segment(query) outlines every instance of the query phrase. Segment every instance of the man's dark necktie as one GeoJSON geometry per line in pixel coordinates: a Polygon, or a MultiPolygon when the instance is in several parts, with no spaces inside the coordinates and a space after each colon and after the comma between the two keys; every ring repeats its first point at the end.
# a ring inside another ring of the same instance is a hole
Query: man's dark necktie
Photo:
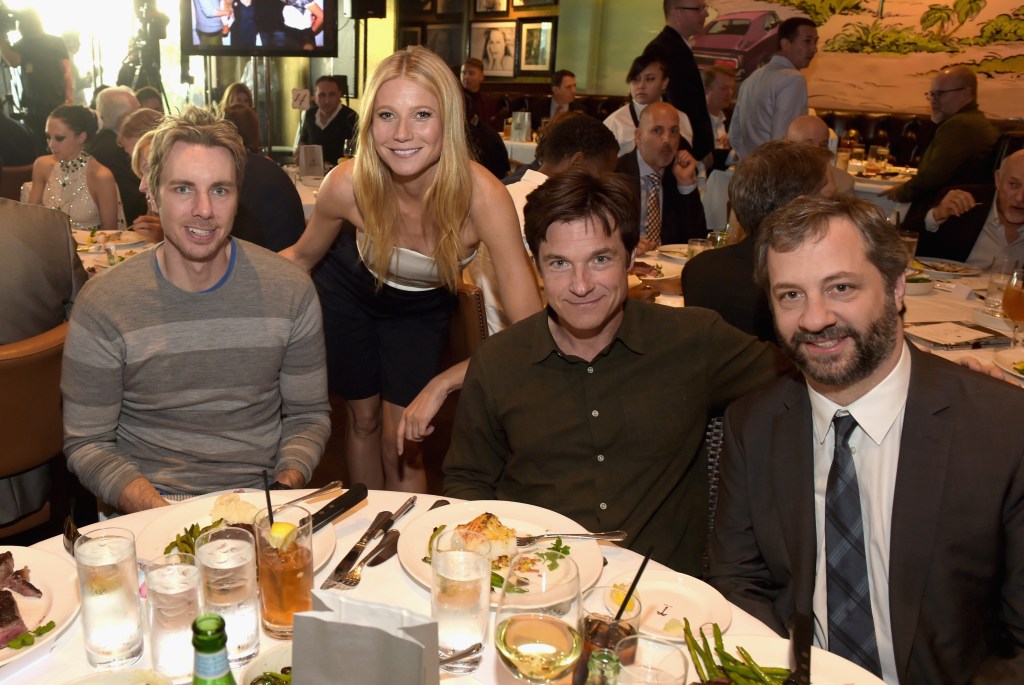
{"type": "Polygon", "coordinates": [[[658,192],[661,185],[661,178],[657,173],[652,173],[647,176],[650,186],[650,191],[647,200],[647,213],[645,237],[655,245],[659,245],[661,241],[662,218],[658,192]]]}
{"type": "Polygon", "coordinates": [[[867,568],[862,515],[857,476],[849,443],[850,437],[857,424],[852,415],[836,415],[833,421],[835,436],[834,459],[828,475],[825,505],[825,540],[827,571],[828,649],[876,674],[881,675],[873,620],[867,568]]]}

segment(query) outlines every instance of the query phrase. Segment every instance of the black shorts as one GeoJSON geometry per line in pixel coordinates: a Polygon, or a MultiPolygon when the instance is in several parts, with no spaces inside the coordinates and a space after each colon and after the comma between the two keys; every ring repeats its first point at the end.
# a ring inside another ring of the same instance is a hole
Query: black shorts
{"type": "Polygon", "coordinates": [[[384,284],[378,291],[376,280],[360,259],[356,245],[354,228],[346,225],[326,258],[314,272],[313,277],[322,306],[327,357],[329,391],[350,400],[364,399],[379,394],[383,400],[399,406],[407,406],[438,372],[442,353],[447,343],[450,315],[457,301],[455,295],[443,287],[425,291],[406,291],[384,284]]]}

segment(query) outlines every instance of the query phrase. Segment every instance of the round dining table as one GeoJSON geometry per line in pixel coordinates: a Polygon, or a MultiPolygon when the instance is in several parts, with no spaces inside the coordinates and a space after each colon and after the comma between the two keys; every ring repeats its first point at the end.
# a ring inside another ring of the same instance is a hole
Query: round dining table
{"type": "MultiPolygon", "coordinates": [[[[0,683],[6,685],[40,683],[58,685],[96,672],[87,663],[80,614],[51,644],[49,650],[39,649],[0,668],[0,683]]],[[[343,592],[356,599],[403,607],[424,616],[430,616],[430,592],[405,573],[397,555],[378,566],[365,568],[360,586],[343,592]]],[[[314,587],[318,588],[368,527],[378,512],[385,510],[394,512],[409,496],[408,492],[370,491],[366,500],[334,522],[336,547],[329,561],[315,573],[314,587]]],[[[456,683],[512,684],[518,682],[499,662],[492,640],[492,624],[479,669],[470,675],[457,676],[441,673],[441,681],[456,683]]],[[[635,574],[642,562],[641,555],[613,543],[601,542],[599,548],[605,563],[597,584],[609,584],[621,574],[635,574]]],[[[107,526],[126,528],[137,535],[150,523],[171,512],[170,508],[162,507],[121,517],[82,528],[86,530],[107,526]]],[[[736,606],[731,606],[732,618],[726,634],[730,636],[746,635],[775,636],[767,626],[736,606]]],[[[427,510],[440,497],[419,494],[415,507],[394,525],[400,532],[427,510]]],[[[32,546],[57,555],[66,555],[61,536],[56,536],[32,546]]],[[[151,668],[147,639],[146,650],[133,668],[151,668]]],[[[262,651],[281,643],[260,632],[262,651]]],[[[667,569],[653,560],[644,573],[667,569]]],[[[330,496],[314,501],[310,508],[317,509],[329,500],[330,496]]],[[[288,492],[296,497],[313,492],[300,490],[288,492]]],[[[236,680],[241,684],[241,671],[235,671],[236,680]]]]}

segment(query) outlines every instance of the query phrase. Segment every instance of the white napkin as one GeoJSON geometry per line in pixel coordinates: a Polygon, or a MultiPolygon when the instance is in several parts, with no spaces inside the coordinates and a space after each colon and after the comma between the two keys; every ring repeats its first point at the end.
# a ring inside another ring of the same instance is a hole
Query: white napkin
{"type": "Polygon", "coordinates": [[[293,682],[297,685],[320,685],[324,683],[350,685],[439,685],[437,624],[434,620],[397,607],[352,599],[343,593],[314,590],[313,595],[313,610],[295,614],[293,642],[293,682]]]}

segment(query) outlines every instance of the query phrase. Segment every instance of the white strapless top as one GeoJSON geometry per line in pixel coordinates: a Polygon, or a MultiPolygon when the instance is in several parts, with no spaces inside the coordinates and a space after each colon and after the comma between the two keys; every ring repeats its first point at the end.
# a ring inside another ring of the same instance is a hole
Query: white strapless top
{"type": "MultiPolygon", "coordinates": [[[[408,291],[422,291],[436,289],[444,285],[440,280],[435,259],[412,249],[394,247],[386,276],[382,278],[379,274],[373,273],[385,283],[395,288],[408,291]]],[[[358,229],[356,242],[360,256],[369,269],[369,263],[366,257],[368,250],[365,233],[358,229]]],[[[464,268],[477,256],[477,249],[459,263],[460,268],[464,268]]]]}

